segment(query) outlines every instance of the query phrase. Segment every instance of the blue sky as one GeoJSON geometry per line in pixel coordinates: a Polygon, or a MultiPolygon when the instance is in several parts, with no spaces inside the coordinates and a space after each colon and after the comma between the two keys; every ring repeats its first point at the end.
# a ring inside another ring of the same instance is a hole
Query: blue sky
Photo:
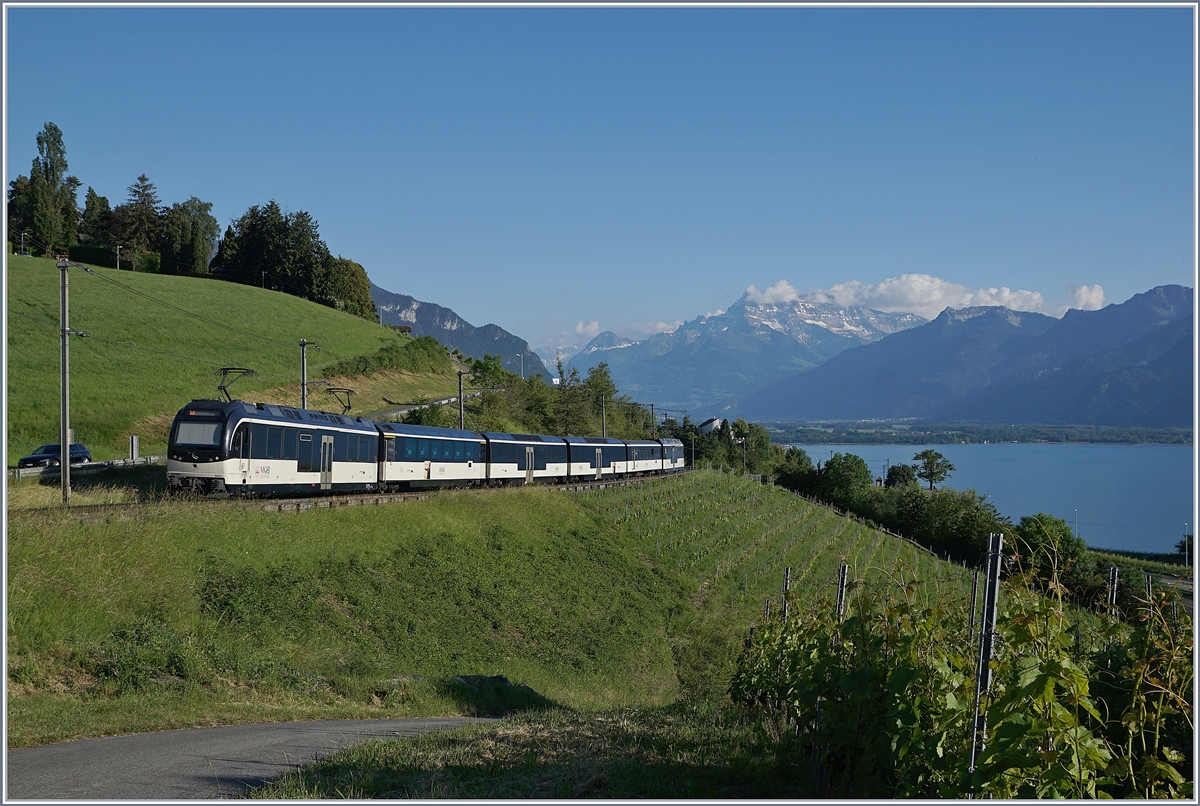
{"type": "Polygon", "coordinates": [[[390,290],[451,307],[474,324],[496,323],[538,345],[580,341],[601,328],[636,337],[723,308],[749,293],[756,299],[824,298],[927,313],[943,304],[1005,302],[1050,313],[1122,300],[1161,283],[1193,284],[1193,17],[1188,8],[818,9],[8,8],[7,12],[6,181],[28,171],[42,124],[51,120],[63,130],[71,172],[116,204],[144,171],[168,204],[194,195],[211,203],[221,225],[269,199],[313,214],[331,251],[362,263],[373,281],[390,290]]]}

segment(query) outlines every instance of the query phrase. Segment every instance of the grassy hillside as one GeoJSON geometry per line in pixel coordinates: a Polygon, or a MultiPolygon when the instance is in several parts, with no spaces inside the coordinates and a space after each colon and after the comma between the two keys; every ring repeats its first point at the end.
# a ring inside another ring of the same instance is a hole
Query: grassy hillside
{"type": "Polygon", "coordinates": [[[570,709],[663,705],[679,699],[723,699],[745,632],[780,585],[786,564],[803,599],[830,586],[843,557],[863,576],[878,577],[898,564],[914,564],[926,578],[959,585],[961,572],[904,543],[776,489],[715,472],[700,473],[597,493],[567,493],[546,489],[442,492],[425,501],[294,513],[268,513],[220,502],[156,504],[99,516],[67,511],[10,511],[8,539],[9,744],[17,746],[75,737],[189,725],[310,717],[427,715],[486,712],[490,710],[451,681],[455,675],[503,675],[570,709]]]}
{"type": "MultiPolygon", "coordinates": [[[[96,277],[76,268],[70,271],[70,326],[91,333],[91,337],[71,340],[71,421],[77,440],[89,446],[97,460],[125,456],[130,433],[140,436],[142,453],[163,453],[170,417],[189,399],[218,396],[216,369],[221,366],[252,367],[259,376],[236,381],[231,394],[299,404],[300,338],[319,343],[321,350],[308,350],[309,380],[322,377],[322,369],[338,360],[374,352],[398,338],[394,333],[352,316],[289,295],[226,282],[96,268],[96,277]]],[[[8,261],[8,452],[10,465],[43,442],[58,442],[60,369],[59,338],[59,271],[51,259],[9,256],[8,261]]],[[[383,397],[403,401],[452,393],[458,386],[452,377],[392,372],[361,379],[335,378],[335,384],[357,389],[354,412],[384,408],[383,397]]],[[[336,404],[318,391],[310,399],[313,408],[336,408],[336,404]]]]}

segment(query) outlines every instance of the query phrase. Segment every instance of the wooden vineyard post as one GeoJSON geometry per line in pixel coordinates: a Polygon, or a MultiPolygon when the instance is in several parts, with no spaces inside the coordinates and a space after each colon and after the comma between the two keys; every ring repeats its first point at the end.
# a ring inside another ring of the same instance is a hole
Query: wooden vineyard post
{"type": "Polygon", "coordinates": [[[987,576],[985,586],[977,669],[972,742],[968,772],[973,773],[976,767],[976,757],[978,752],[986,749],[986,733],[987,725],[986,712],[980,712],[981,698],[990,691],[991,677],[990,663],[993,655],[997,610],[999,580],[1002,558],[1003,534],[990,534],[986,562],[987,576]]]}

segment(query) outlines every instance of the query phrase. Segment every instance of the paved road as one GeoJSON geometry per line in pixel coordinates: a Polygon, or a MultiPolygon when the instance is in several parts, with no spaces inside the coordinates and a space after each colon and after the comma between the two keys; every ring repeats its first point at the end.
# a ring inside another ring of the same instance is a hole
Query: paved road
{"type": "Polygon", "coordinates": [[[248,786],[260,784],[336,751],[369,739],[409,736],[486,720],[467,718],[340,720],[260,724],[178,730],[73,741],[26,749],[8,750],[6,800],[83,799],[157,800],[235,797],[241,795],[248,786]]]}

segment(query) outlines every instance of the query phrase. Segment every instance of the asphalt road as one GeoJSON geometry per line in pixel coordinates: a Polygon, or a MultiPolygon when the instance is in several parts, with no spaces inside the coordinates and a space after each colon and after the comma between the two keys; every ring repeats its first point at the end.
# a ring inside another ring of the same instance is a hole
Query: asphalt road
{"type": "Polygon", "coordinates": [[[151,800],[237,797],[250,786],[258,785],[341,749],[369,739],[409,736],[486,720],[471,718],[432,718],[424,719],[340,720],[260,724],[188,729],[72,741],[38,747],[7,751],[6,800],[80,799],[90,801],[106,799],[151,800]]]}

